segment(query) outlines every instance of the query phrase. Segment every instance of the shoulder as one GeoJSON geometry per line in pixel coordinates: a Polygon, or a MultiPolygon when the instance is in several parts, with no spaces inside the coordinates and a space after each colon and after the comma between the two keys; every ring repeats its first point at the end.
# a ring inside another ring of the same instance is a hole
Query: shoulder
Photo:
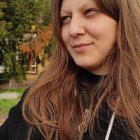
{"type": "Polygon", "coordinates": [[[25,138],[25,136],[27,129],[27,125],[24,120],[22,116],[22,105],[26,95],[27,95],[27,94],[29,90],[29,88],[27,88],[23,94],[22,98],[21,99],[16,106],[12,107],[9,112],[8,118],[7,119],[0,128],[0,138],[2,138],[4,140],[17,140],[23,138],[25,138]]]}

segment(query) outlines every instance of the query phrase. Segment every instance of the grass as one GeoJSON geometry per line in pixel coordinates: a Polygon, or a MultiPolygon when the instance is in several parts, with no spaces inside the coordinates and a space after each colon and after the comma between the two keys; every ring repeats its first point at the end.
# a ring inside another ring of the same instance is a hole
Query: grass
{"type": "Polygon", "coordinates": [[[3,115],[8,113],[11,107],[17,104],[18,100],[7,100],[3,99],[1,100],[0,101],[0,115],[3,115]]]}
{"type": "Polygon", "coordinates": [[[2,93],[11,92],[9,93],[14,92],[15,92],[19,94],[19,95],[18,99],[0,99],[0,115],[4,115],[8,113],[11,107],[17,104],[20,99],[21,96],[25,90],[25,89],[23,86],[22,88],[10,89],[0,89],[0,95],[2,93]]]}

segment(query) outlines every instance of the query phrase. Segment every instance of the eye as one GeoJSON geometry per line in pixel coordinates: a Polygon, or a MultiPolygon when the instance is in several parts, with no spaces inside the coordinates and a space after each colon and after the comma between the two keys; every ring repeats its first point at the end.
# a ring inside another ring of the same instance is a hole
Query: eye
{"type": "Polygon", "coordinates": [[[87,16],[91,16],[101,11],[97,10],[99,9],[94,8],[90,8],[86,10],[85,10],[84,14],[87,16]]]}
{"type": "Polygon", "coordinates": [[[63,16],[59,19],[61,20],[61,24],[65,24],[69,22],[70,22],[71,18],[70,16],[63,16]]]}

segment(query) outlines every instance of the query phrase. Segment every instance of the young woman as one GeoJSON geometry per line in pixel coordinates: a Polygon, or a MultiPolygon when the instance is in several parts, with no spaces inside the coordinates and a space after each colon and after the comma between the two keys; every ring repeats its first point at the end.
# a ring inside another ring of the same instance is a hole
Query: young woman
{"type": "Polygon", "coordinates": [[[43,139],[48,140],[111,140],[140,140],[140,15],[140,0],[52,0],[52,6],[54,29],[57,45],[55,53],[47,70],[43,72],[35,83],[26,91],[18,105],[10,110],[9,116],[5,123],[0,127],[0,137],[3,140],[21,140],[26,139],[35,140],[39,140],[43,139]]]}

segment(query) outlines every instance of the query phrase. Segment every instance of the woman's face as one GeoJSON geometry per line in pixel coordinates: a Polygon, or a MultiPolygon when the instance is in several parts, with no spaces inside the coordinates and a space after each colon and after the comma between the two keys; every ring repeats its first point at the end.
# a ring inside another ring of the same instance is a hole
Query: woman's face
{"type": "Polygon", "coordinates": [[[62,37],[66,47],[71,56],[77,65],[83,68],[88,70],[93,73],[98,74],[103,74],[108,72],[103,72],[103,63],[105,66],[107,57],[115,46],[116,41],[117,27],[117,23],[115,20],[101,12],[100,11],[100,10],[97,6],[94,0],[63,0],[60,12],[61,19],[62,25],[62,37]]]}

